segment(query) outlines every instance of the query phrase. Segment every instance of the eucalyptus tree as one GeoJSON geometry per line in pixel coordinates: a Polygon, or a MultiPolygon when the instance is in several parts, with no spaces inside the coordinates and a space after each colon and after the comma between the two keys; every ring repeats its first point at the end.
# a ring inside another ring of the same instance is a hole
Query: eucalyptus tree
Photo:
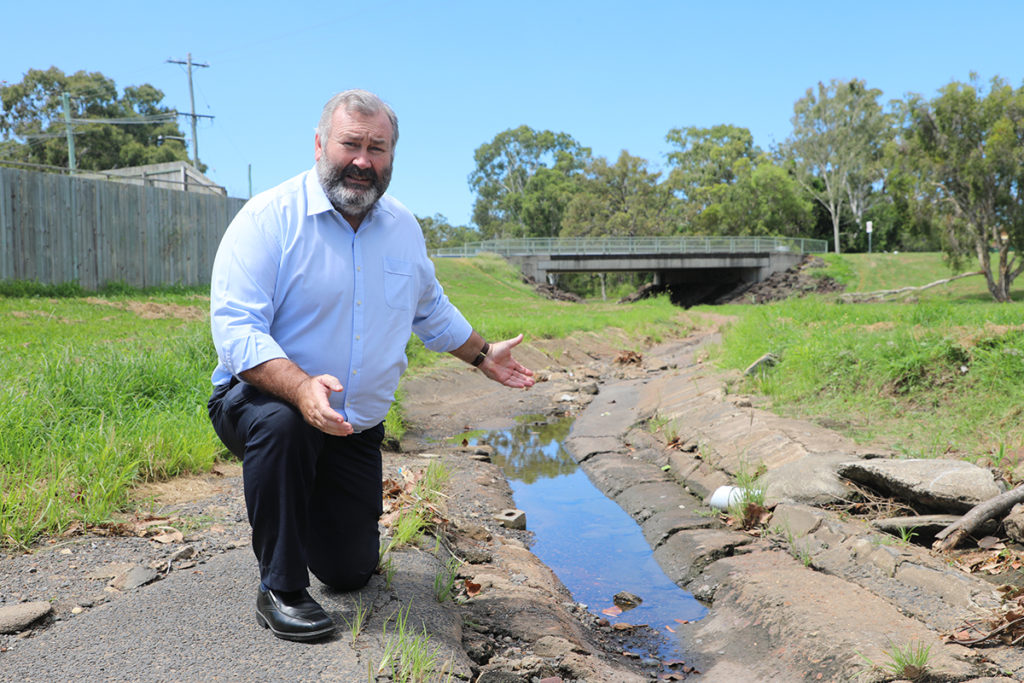
{"type": "Polygon", "coordinates": [[[615,163],[610,165],[604,157],[596,157],[588,164],[578,189],[564,212],[562,236],[634,236],[670,234],[673,230],[671,209],[673,197],[669,187],[660,182],[661,172],[648,170],[648,160],[628,154],[624,149],[615,163]]]}
{"type": "Polygon", "coordinates": [[[1024,246],[1024,86],[1014,88],[998,77],[992,80],[987,91],[973,76],[968,83],[954,81],[940,89],[938,96],[929,101],[914,96],[909,102],[910,129],[904,150],[918,179],[917,194],[922,209],[937,218],[944,231],[944,250],[955,263],[972,254],[976,258],[993,298],[1001,303],[1010,301],[1010,285],[1024,270],[1024,261],[1020,251],[1024,246]]]}
{"type": "Polygon", "coordinates": [[[19,161],[70,168],[68,133],[73,135],[76,168],[98,170],[188,159],[174,109],[162,105],[163,93],[152,85],[128,86],[120,94],[114,81],[101,73],[80,71],[68,75],[54,66],[46,70],[29,69],[20,82],[0,86],[0,136],[0,157],[19,161]]]}
{"type": "Polygon", "coordinates": [[[813,218],[813,210],[792,175],[778,165],[754,143],[752,134],[746,128],[725,124],[706,128],[691,127],[671,129],[665,139],[676,148],[666,156],[671,167],[667,183],[680,199],[680,212],[687,232],[727,235],[803,235],[809,229],[813,218]]]}
{"type": "Polygon", "coordinates": [[[565,133],[547,130],[539,131],[523,125],[498,133],[491,141],[476,148],[474,156],[476,167],[469,177],[469,185],[478,194],[474,204],[473,218],[483,237],[514,237],[539,235],[551,232],[550,213],[545,216],[542,226],[531,226],[523,212],[533,211],[533,218],[546,213],[527,200],[527,193],[532,190],[542,193],[548,202],[565,200],[564,187],[556,192],[551,177],[546,177],[530,186],[531,181],[543,168],[568,178],[578,174],[590,159],[590,150],[565,133]]]}
{"type": "Polygon", "coordinates": [[[780,148],[780,154],[795,164],[796,176],[807,192],[826,209],[831,220],[835,253],[840,253],[840,224],[845,213],[849,212],[859,227],[862,223],[864,214],[878,194],[875,189],[885,175],[882,161],[886,144],[893,134],[892,119],[879,102],[881,90],[868,88],[863,80],[854,79],[847,81],[832,79],[828,85],[819,82],[816,88],[811,88],[794,104],[793,134],[780,148]]]}

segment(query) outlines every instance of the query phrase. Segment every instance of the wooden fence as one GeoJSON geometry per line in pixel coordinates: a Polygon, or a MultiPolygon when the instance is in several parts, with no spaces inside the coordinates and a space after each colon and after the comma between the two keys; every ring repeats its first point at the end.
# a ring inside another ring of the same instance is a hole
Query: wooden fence
{"type": "Polygon", "coordinates": [[[85,289],[97,289],[108,283],[120,282],[137,287],[168,285],[200,285],[209,283],[213,259],[224,230],[246,200],[47,173],[0,167],[0,280],[31,281],[47,284],[76,282],[85,289]]]}

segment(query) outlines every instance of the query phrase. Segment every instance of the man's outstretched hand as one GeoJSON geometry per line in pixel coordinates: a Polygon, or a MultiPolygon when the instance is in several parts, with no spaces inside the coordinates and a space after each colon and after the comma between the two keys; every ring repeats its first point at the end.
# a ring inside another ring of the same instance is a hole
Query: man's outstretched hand
{"type": "Polygon", "coordinates": [[[514,388],[526,388],[534,385],[533,372],[516,361],[512,355],[512,349],[523,340],[523,335],[519,334],[515,338],[491,344],[486,359],[480,364],[479,369],[489,378],[506,386],[514,388]]]}
{"type": "Polygon", "coordinates": [[[343,390],[341,383],[336,377],[326,374],[311,377],[288,358],[274,358],[239,374],[243,380],[265,391],[281,398],[298,408],[307,423],[325,433],[337,436],[346,436],[353,433],[353,427],[342,415],[333,409],[329,401],[331,394],[343,390]]]}

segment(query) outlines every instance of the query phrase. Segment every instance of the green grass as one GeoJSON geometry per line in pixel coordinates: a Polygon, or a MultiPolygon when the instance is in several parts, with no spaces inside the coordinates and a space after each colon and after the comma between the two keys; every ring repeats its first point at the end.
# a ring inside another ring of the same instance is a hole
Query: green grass
{"type": "MultiPolygon", "coordinates": [[[[919,287],[955,275],[940,253],[875,253],[871,254],[822,254],[828,268],[816,272],[832,277],[845,285],[847,292],[869,292],[906,287],[919,287]]],[[[920,299],[933,299],[986,302],[992,300],[986,286],[984,277],[979,275],[959,280],[924,291],[919,294],[920,299]]],[[[1018,279],[1011,289],[1011,295],[1014,300],[1024,301],[1024,279],[1018,279]]],[[[976,260],[966,260],[961,272],[973,272],[979,269],[976,260]]]]}
{"type": "Polygon", "coordinates": [[[383,629],[384,653],[375,673],[370,672],[370,681],[375,680],[377,675],[385,673],[389,674],[392,681],[404,683],[425,683],[429,681],[452,680],[454,666],[451,661],[441,661],[441,648],[433,643],[424,626],[417,632],[407,623],[411,604],[403,609],[399,609],[385,624],[383,629]]]}
{"type": "MultiPolygon", "coordinates": [[[[206,470],[225,452],[209,425],[205,408],[215,356],[209,337],[206,299],[202,291],[176,288],[139,292],[112,285],[101,297],[70,286],[54,287],[8,282],[0,285],[0,544],[25,547],[41,535],[56,533],[74,522],[99,523],[130,507],[129,493],[135,483],[206,470]]],[[[911,455],[952,454],[1009,468],[1024,457],[1024,311],[1019,304],[993,304],[980,276],[934,288],[912,303],[838,304],[834,298],[814,297],[761,306],[735,306],[705,309],[736,316],[714,358],[724,367],[743,368],[766,352],[776,353],[780,363],[748,381],[747,390],[765,393],[778,413],[812,416],[861,440],[879,439],[911,455]]],[[[539,298],[501,258],[438,259],[436,271],[450,298],[488,339],[502,339],[523,332],[529,340],[564,338],[616,329],[633,339],[661,340],[686,334],[691,318],[663,297],[626,306],[609,303],[572,304],[539,298]]],[[[828,255],[823,270],[861,292],[924,284],[951,275],[938,254],[828,255]]],[[[411,372],[427,367],[446,355],[427,352],[415,338],[408,346],[411,372]]],[[[401,436],[401,401],[389,418],[388,434],[401,436]]]]}
{"type": "MultiPolygon", "coordinates": [[[[980,276],[937,287],[918,300],[896,303],[843,304],[828,296],[814,296],[766,305],[728,307],[737,315],[715,357],[723,367],[744,369],[766,352],[774,354],[779,362],[746,380],[742,389],[769,396],[773,411],[788,415],[811,417],[860,441],[878,441],[913,457],[952,456],[1010,468],[1020,459],[1024,433],[1024,303],[998,304],[992,301],[980,276]]],[[[828,273],[839,263],[839,273],[863,291],[923,284],[950,275],[939,254],[830,255],[828,273]]]]}
{"type": "MultiPolygon", "coordinates": [[[[39,534],[59,531],[73,521],[99,524],[127,506],[130,487],[136,482],[209,469],[222,449],[209,427],[205,407],[214,355],[204,327],[178,317],[147,319],[116,305],[118,300],[0,298],[0,488],[4,493],[0,508],[0,542],[23,547],[39,534]]],[[[143,303],[166,306],[197,304],[187,295],[166,295],[143,303]]],[[[201,320],[205,302],[200,309],[174,309],[180,314],[194,312],[201,320]]]]}
{"type": "Polygon", "coordinates": [[[868,674],[872,671],[879,670],[898,679],[914,681],[921,680],[927,676],[927,666],[930,656],[930,646],[922,643],[908,643],[904,645],[898,645],[890,643],[889,647],[882,650],[887,660],[880,665],[858,651],[858,654],[865,663],[867,668],[863,673],[868,674]]]}

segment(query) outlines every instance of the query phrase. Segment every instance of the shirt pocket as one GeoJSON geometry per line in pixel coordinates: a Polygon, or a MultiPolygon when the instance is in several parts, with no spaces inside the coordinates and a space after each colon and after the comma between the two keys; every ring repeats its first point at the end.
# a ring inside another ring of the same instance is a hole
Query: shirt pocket
{"type": "Polygon", "coordinates": [[[384,257],[384,289],[385,301],[389,307],[398,310],[408,310],[412,308],[414,287],[414,269],[412,263],[389,257],[384,257]]]}

